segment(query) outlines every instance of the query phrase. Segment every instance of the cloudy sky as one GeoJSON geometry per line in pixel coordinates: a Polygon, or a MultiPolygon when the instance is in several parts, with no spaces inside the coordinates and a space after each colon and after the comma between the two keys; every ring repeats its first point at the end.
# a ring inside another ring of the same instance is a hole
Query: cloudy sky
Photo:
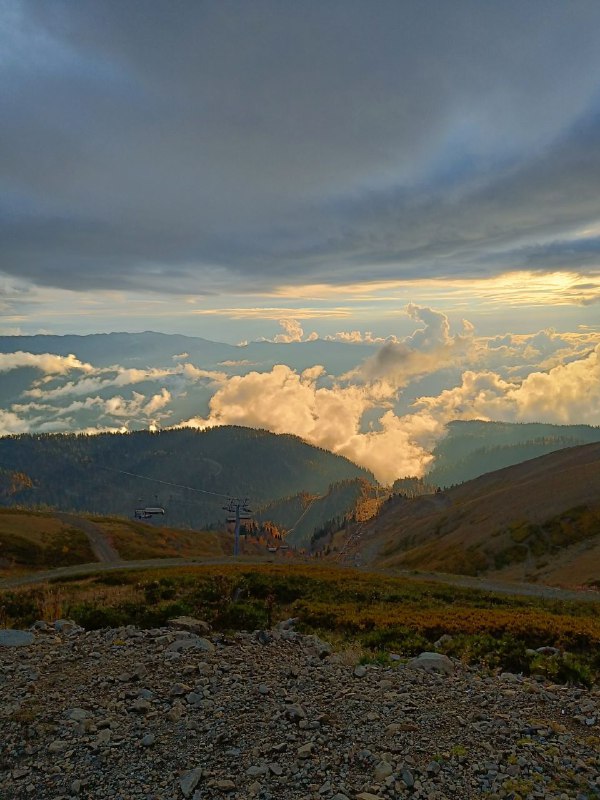
{"type": "Polygon", "coordinates": [[[295,318],[321,335],[354,329],[385,335],[411,332],[402,310],[409,302],[435,306],[457,321],[467,315],[481,333],[533,332],[549,325],[564,330],[597,323],[600,293],[600,4],[595,0],[373,2],[349,0],[171,2],[167,0],[1,0],[0,5],[0,307],[2,332],[79,332],[150,329],[201,335],[232,342],[275,334],[279,318],[295,318]]]}
{"type": "Polygon", "coordinates": [[[125,364],[116,350],[112,368],[65,353],[0,353],[0,378],[13,387],[0,397],[0,434],[32,430],[111,429],[183,424],[247,424],[293,432],[371,467],[383,479],[422,472],[446,421],[455,417],[600,424],[600,3],[596,0],[423,0],[254,0],[250,2],[164,0],[0,0],[0,335],[154,330],[203,337],[233,345],[263,339],[281,345],[280,357],[262,362],[241,352],[210,364],[173,351],[170,364],[125,364]],[[336,368],[324,346],[334,340],[356,350],[336,368]],[[315,348],[313,363],[292,348],[302,341],[315,348]]]}

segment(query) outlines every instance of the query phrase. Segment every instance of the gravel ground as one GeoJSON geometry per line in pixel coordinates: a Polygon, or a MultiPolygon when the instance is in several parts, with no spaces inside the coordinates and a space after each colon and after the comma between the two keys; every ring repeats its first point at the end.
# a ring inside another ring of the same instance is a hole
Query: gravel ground
{"type": "Polygon", "coordinates": [[[331,653],[322,641],[287,630],[213,636],[199,624],[142,631],[132,627],[88,632],[62,620],[51,627],[37,622],[33,634],[6,632],[0,639],[0,794],[1,800],[61,798],[172,800],[244,799],[273,800],[336,800],[505,798],[588,799],[600,797],[600,692],[560,686],[509,674],[492,677],[435,655],[389,666],[357,666],[353,653],[331,653]]]}

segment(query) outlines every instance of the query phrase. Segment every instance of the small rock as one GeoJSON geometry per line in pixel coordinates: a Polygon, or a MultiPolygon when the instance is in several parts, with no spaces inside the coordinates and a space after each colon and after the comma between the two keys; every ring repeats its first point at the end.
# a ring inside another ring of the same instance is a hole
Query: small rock
{"type": "Polygon", "coordinates": [[[310,651],[312,651],[321,659],[328,657],[332,651],[331,645],[315,635],[308,635],[303,637],[302,643],[304,647],[310,651]]]}
{"type": "Polygon", "coordinates": [[[354,675],[357,677],[361,678],[365,676],[367,672],[367,669],[365,665],[360,664],[355,667],[354,671],[354,675]]]}
{"type": "Polygon", "coordinates": [[[151,747],[155,742],[155,735],[152,733],[148,733],[143,737],[141,741],[141,745],[144,747],[151,747]]]}
{"type": "Polygon", "coordinates": [[[48,747],[48,751],[51,753],[61,753],[66,751],[70,746],[68,742],[61,740],[53,740],[48,747]]]}
{"type": "Polygon", "coordinates": [[[306,719],[306,714],[304,710],[300,705],[296,704],[292,704],[287,707],[285,711],[285,715],[288,720],[297,724],[301,720],[306,719]]]}
{"type": "Polygon", "coordinates": [[[276,630],[283,631],[288,631],[293,629],[299,618],[297,617],[293,617],[286,620],[280,621],[276,626],[276,630]]]}
{"type": "Polygon", "coordinates": [[[415,782],[415,778],[414,774],[412,770],[408,768],[404,768],[401,773],[401,778],[408,789],[414,787],[415,782]]]}
{"type": "Polygon", "coordinates": [[[54,628],[58,633],[68,634],[76,631],[80,631],[84,630],[73,620],[69,619],[59,619],[54,622],[54,628]]]}
{"type": "Polygon", "coordinates": [[[150,702],[148,700],[141,698],[137,698],[131,706],[131,710],[140,713],[146,713],[151,710],[152,707],[150,702]]]}
{"type": "Polygon", "coordinates": [[[222,780],[217,780],[216,784],[216,788],[220,790],[226,792],[233,791],[237,788],[235,782],[230,779],[220,779],[222,780]]]}
{"type": "Polygon", "coordinates": [[[87,711],[81,708],[76,707],[68,710],[66,715],[68,719],[78,721],[82,721],[86,719],[89,715],[87,711]]]}
{"type": "Polygon", "coordinates": [[[393,772],[393,767],[387,761],[381,760],[375,768],[375,779],[379,782],[381,782],[391,775],[393,772]]]}
{"type": "Polygon", "coordinates": [[[185,798],[191,797],[195,789],[202,777],[203,772],[201,768],[196,768],[186,772],[180,777],[179,782],[180,788],[185,798]]]}
{"type": "Polygon", "coordinates": [[[297,757],[300,759],[307,759],[311,757],[313,752],[314,746],[312,742],[309,742],[299,747],[297,751],[297,757]]]}
{"type": "Polygon", "coordinates": [[[187,694],[191,692],[191,687],[184,684],[178,683],[174,683],[171,687],[169,692],[170,696],[176,697],[178,696],[182,696],[187,694]]]}
{"type": "Polygon", "coordinates": [[[252,777],[257,777],[265,774],[268,772],[268,768],[266,766],[256,765],[252,765],[246,770],[246,774],[252,777]]]}

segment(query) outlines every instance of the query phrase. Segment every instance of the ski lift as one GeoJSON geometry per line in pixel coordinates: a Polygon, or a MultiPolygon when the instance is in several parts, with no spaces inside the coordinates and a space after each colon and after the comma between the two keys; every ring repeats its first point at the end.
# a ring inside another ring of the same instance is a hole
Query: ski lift
{"type": "Polygon", "coordinates": [[[142,497],[138,501],[139,505],[134,512],[135,519],[151,519],[156,516],[165,516],[165,509],[158,502],[158,498],[155,494],[155,505],[150,505],[142,506],[142,497]]]}

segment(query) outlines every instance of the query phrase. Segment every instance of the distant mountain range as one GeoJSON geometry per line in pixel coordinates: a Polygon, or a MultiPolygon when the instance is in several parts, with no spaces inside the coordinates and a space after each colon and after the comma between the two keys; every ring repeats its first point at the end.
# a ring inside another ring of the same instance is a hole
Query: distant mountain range
{"type": "MultiPolygon", "coordinates": [[[[310,445],[292,435],[278,435],[250,428],[224,426],[203,431],[183,429],[153,433],[142,431],[129,434],[100,434],[92,436],[65,434],[23,435],[0,438],[0,506],[54,507],[61,510],[131,517],[136,507],[164,506],[167,514],[159,520],[174,527],[203,528],[210,524],[221,525],[227,515],[223,508],[229,497],[248,497],[254,509],[279,501],[280,509],[286,504],[283,500],[301,492],[311,496],[328,495],[330,484],[359,479],[368,484],[374,484],[374,476],[346,459],[310,445]]],[[[317,514],[312,518],[316,527],[327,519],[317,514]]],[[[336,513],[348,511],[337,504],[336,513]]]]}
{"type": "Polygon", "coordinates": [[[266,370],[279,363],[287,363],[299,371],[320,363],[327,371],[337,374],[352,369],[360,361],[373,354],[377,346],[372,344],[351,343],[323,340],[283,343],[256,341],[241,346],[211,341],[204,338],[148,331],[137,333],[120,333],[77,335],[0,336],[0,353],[13,353],[21,351],[37,354],[50,353],[64,356],[73,353],[82,361],[87,361],[99,367],[118,365],[136,368],[173,366],[173,356],[186,355],[185,359],[208,369],[223,368],[223,362],[230,362],[236,373],[249,371],[257,366],[266,370]]]}
{"type": "Polygon", "coordinates": [[[487,474],[446,491],[410,499],[396,495],[383,505],[381,513],[363,526],[355,548],[364,563],[379,567],[480,575],[494,575],[503,579],[530,580],[574,586],[586,584],[600,586],[600,442],[562,450],[487,474]]]}

